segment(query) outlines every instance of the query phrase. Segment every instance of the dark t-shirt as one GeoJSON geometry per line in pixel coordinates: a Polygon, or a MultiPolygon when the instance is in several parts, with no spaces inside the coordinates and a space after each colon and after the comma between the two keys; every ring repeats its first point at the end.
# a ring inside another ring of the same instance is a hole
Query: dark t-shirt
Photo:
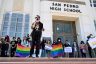
{"type": "Polygon", "coordinates": [[[44,51],[45,47],[45,42],[41,42],[41,49],[43,49],[44,51]]]}
{"type": "Polygon", "coordinates": [[[69,47],[70,46],[67,42],[66,44],[65,42],[64,47],[69,47]]]}
{"type": "Polygon", "coordinates": [[[1,48],[2,51],[5,51],[7,47],[5,43],[2,43],[1,48]]]}
{"type": "MultiPolygon", "coordinates": [[[[39,26],[38,30],[41,31],[42,31],[43,27],[43,23],[39,22],[37,23],[35,23],[39,26]]],[[[34,26],[33,31],[36,31],[36,27],[35,28],[34,26]]]]}
{"type": "Polygon", "coordinates": [[[3,51],[8,50],[9,44],[4,42],[1,44],[1,50],[3,51]]]}
{"type": "Polygon", "coordinates": [[[37,30],[34,26],[32,33],[31,32],[32,39],[38,39],[38,37],[41,37],[43,28],[43,23],[39,22],[38,21],[39,28],[37,30]],[[37,37],[36,38],[36,36],[37,36],[37,37]]]}
{"type": "Polygon", "coordinates": [[[22,41],[20,40],[15,41],[18,43],[16,44],[21,44],[22,41]]]}
{"type": "Polygon", "coordinates": [[[16,48],[17,42],[15,41],[11,41],[11,46],[12,44],[11,48],[16,48]]]}

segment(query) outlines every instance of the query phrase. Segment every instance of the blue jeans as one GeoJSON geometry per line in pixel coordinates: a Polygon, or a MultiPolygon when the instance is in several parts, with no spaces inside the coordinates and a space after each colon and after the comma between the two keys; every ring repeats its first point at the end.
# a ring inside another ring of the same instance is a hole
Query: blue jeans
{"type": "Polygon", "coordinates": [[[46,50],[42,49],[41,57],[45,57],[46,55],[46,50]]]}

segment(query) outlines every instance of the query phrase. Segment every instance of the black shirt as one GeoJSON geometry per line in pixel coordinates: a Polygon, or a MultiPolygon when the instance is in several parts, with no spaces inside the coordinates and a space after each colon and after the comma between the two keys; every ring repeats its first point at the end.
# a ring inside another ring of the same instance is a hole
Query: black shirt
{"type": "MultiPolygon", "coordinates": [[[[38,29],[40,31],[42,31],[43,27],[43,23],[39,22],[35,22],[37,23],[35,24],[39,26],[38,29]]],[[[33,28],[33,32],[34,31],[36,30],[36,26],[33,28]]]]}
{"type": "Polygon", "coordinates": [[[13,48],[17,48],[15,47],[17,43],[16,41],[11,41],[11,47],[13,48]]]}

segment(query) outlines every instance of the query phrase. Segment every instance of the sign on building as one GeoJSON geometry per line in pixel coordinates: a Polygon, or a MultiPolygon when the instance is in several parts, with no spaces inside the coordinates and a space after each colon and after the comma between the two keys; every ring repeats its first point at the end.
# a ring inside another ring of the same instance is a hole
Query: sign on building
{"type": "Polygon", "coordinates": [[[82,13],[80,9],[80,6],[78,4],[66,3],[54,2],[52,2],[50,8],[51,11],[56,11],[69,12],[82,13]]]}

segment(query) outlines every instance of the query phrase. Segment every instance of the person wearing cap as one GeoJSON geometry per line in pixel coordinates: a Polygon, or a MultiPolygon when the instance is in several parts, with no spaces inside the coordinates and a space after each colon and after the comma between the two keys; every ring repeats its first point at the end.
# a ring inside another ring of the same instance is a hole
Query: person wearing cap
{"type": "Polygon", "coordinates": [[[40,21],[40,16],[38,14],[35,18],[35,22],[31,24],[33,25],[31,27],[32,31],[31,35],[32,39],[32,43],[30,51],[30,56],[28,57],[32,57],[32,55],[34,52],[34,48],[36,48],[35,55],[36,53],[36,57],[38,57],[39,53],[40,46],[40,42],[42,34],[42,31],[44,31],[43,27],[43,23],[41,22],[40,21]]]}

